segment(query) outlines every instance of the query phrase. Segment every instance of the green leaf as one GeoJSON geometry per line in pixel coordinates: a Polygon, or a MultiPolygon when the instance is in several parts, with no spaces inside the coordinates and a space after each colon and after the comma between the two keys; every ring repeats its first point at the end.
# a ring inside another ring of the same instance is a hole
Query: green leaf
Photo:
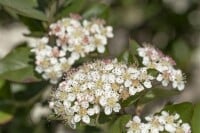
{"type": "Polygon", "coordinates": [[[12,97],[12,95],[9,82],[8,81],[0,80],[0,100],[8,99],[12,97]]]}
{"type": "Polygon", "coordinates": [[[3,79],[18,82],[25,83],[41,81],[40,80],[39,78],[35,76],[34,72],[34,68],[30,61],[30,48],[24,46],[24,45],[16,48],[4,58],[0,61],[0,78],[3,79]]]}
{"type": "Polygon", "coordinates": [[[101,112],[98,119],[98,123],[100,124],[104,124],[110,121],[110,119],[111,121],[113,117],[114,119],[114,115],[108,115],[110,116],[104,114],[106,113],[102,112],[101,112]]]}
{"type": "Polygon", "coordinates": [[[109,133],[121,133],[125,131],[125,126],[127,122],[131,119],[131,115],[124,115],[119,117],[118,117],[110,127],[109,129],[109,133]]]}
{"type": "Polygon", "coordinates": [[[124,51],[118,58],[119,61],[123,62],[128,64],[130,55],[129,52],[130,51],[124,51]]]}
{"type": "Polygon", "coordinates": [[[180,117],[183,121],[184,122],[188,122],[188,124],[191,120],[193,112],[193,104],[188,102],[185,102],[183,103],[171,105],[168,105],[163,108],[163,110],[165,110],[169,112],[170,113],[177,113],[181,116],[180,117]]]}
{"type": "Polygon", "coordinates": [[[0,110],[0,125],[4,124],[10,121],[11,119],[12,121],[13,115],[12,114],[5,112],[0,110]]]}
{"type": "Polygon", "coordinates": [[[134,40],[130,39],[129,42],[129,52],[131,56],[129,60],[130,60],[131,63],[136,63],[134,64],[139,65],[139,61],[137,57],[137,52],[138,54],[137,49],[141,46],[134,40]]]}
{"type": "Polygon", "coordinates": [[[36,9],[35,9],[37,5],[38,4],[34,2],[36,1],[30,0],[0,0],[0,4],[7,8],[9,8],[13,10],[18,14],[24,16],[36,19],[44,21],[47,21],[47,18],[43,12],[36,9]]]}
{"type": "Polygon", "coordinates": [[[143,104],[154,101],[155,100],[166,98],[168,98],[179,94],[179,92],[175,90],[170,90],[162,89],[154,88],[156,89],[152,89],[147,92],[144,96],[145,97],[140,98],[139,102],[137,103],[139,104],[143,104]]]}
{"type": "Polygon", "coordinates": [[[101,133],[102,132],[100,128],[92,126],[85,126],[84,132],[82,133],[101,133]]]}
{"type": "Polygon", "coordinates": [[[60,11],[59,14],[56,15],[58,19],[59,18],[66,17],[67,16],[71,13],[79,13],[83,8],[86,3],[86,1],[84,0],[72,0],[74,1],[70,1],[70,4],[63,8],[64,9],[60,11]]]}
{"type": "Polygon", "coordinates": [[[145,91],[138,93],[135,94],[137,95],[131,96],[127,99],[122,102],[122,107],[127,107],[133,104],[137,101],[139,100],[137,99],[139,99],[147,92],[145,91]]]}
{"type": "Polygon", "coordinates": [[[137,49],[141,46],[134,40],[130,39],[129,42],[129,48],[130,54],[135,55],[133,56],[137,55],[137,49]]]}
{"type": "Polygon", "coordinates": [[[200,133],[200,103],[195,105],[193,114],[191,123],[192,129],[192,133],[200,133]]]}
{"type": "Polygon", "coordinates": [[[95,3],[96,4],[92,5],[87,9],[89,10],[87,10],[83,13],[83,17],[86,18],[95,17],[99,17],[105,19],[107,19],[109,15],[109,7],[107,5],[98,3],[99,4],[95,3]]]}
{"type": "Polygon", "coordinates": [[[0,125],[5,124],[11,120],[12,120],[14,116],[13,116],[15,111],[14,107],[10,105],[4,103],[3,104],[1,100],[0,105],[0,125]]]}

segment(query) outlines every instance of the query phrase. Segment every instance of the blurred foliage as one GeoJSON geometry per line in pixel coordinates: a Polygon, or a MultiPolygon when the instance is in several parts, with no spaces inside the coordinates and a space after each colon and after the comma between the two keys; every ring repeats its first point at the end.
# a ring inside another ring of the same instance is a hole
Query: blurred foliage
{"type": "MultiPolygon", "coordinates": [[[[190,70],[190,62],[191,54],[198,44],[194,40],[194,36],[199,33],[200,27],[198,24],[199,20],[194,17],[199,12],[200,4],[199,0],[185,0],[185,6],[182,2],[182,6],[177,1],[169,0],[85,0],[0,0],[0,26],[7,26],[15,22],[23,23],[31,32],[25,36],[36,37],[40,37],[44,35],[48,29],[49,24],[63,17],[68,16],[71,12],[80,14],[85,18],[97,17],[104,18],[109,24],[113,25],[116,33],[123,31],[128,35],[127,38],[115,38],[113,43],[120,42],[119,40],[129,39],[129,45],[124,44],[125,50],[119,52],[122,54],[118,54],[120,60],[129,63],[139,63],[136,59],[135,49],[138,47],[137,43],[148,42],[152,43],[173,57],[176,61],[179,67],[189,74],[190,70]]],[[[9,53],[6,57],[0,60],[0,133],[56,133],[61,122],[50,122],[45,118],[41,118],[40,122],[33,122],[31,114],[36,103],[41,102],[44,107],[47,103],[47,99],[44,95],[49,85],[44,81],[34,72],[33,63],[33,59],[29,51],[30,50],[26,45],[22,44],[9,53]]],[[[168,105],[165,107],[168,111],[180,113],[181,117],[187,122],[191,122],[193,131],[193,133],[199,133],[200,117],[200,104],[193,105],[190,103],[181,103],[183,104],[172,105],[168,105]]],[[[126,106],[142,104],[164,98],[166,99],[173,95],[178,95],[176,91],[153,89],[153,90],[131,97],[123,102],[123,106],[126,106]]],[[[128,114],[120,117],[116,116],[109,125],[111,127],[109,131],[115,133],[121,133],[124,125],[130,117],[128,114]]],[[[92,126],[84,126],[79,128],[78,132],[86,133],[90,132],[94,133],[103,131],[92,126]]],[[[106,122],[106,118],[102,116],[103,119],[99,119],[99,124],[106,122]]],[[[74,132],[66,127],[63,130],[74,132]]],[[[112,47],[107,51],[113,51],[112,47]]]]}

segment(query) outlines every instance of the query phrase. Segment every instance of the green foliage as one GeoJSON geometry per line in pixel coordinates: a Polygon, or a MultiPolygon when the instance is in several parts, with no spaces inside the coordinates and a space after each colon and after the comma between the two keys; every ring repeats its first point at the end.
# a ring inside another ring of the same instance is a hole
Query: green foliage
{"type": "Polygon", "coordinates": [[[184,122],[188,122],[188,124],[191,120],[193,113],[193,104],[188,102],[183,103],[171,105],[167,105],[166,108],[165,106],[163,110],[169,111],[171,113],[177,113],[181,116],[180,117],[183,121],[184,122]]]}
{"type": "Polygon", "coordinates": [[[0,78],[3,79],[18,82],[22,83],[35,82],[40,81],[40,79],[39,78],[34,75],[36,75],[34,71],[34,67],[31,63],[31,59],[30,57],[31,55],[30,50],[31,49],[26,46],[23,45],[16,48],[3,59],[0,62],[0,78]]]}
{"type": "Polygon", "coordinates": [[[109,129],[109,133],[121,133],[125,131],[125,126],[127,122],[131,119],[131,116],[129,115],[123,115],[119,117],[117,117],[117,119],[113,122],[112,123],[109,129]]]}
{"type": "Polygon", "coordinates": [[[32,18],[44,21],[47,21],[47,19],[44,13],[36,9],[35,9],[37,5],[38,4],[34,1],[36,0],[0,0],[0,4],[7,8],[11,9],[16,13],[20,15],[21,15],[32,18]]]}
{"type": "MultiPolygon", "coordinates": [[[[128,64],[132,64],[139,65],[139,60],[137,60],[137,54],[136,50],[139,46],[137,42],[149,41],[158,42],[157,46],[163,49],[173,56],[180,67],[190,74],[189,63],[193,52],[192,50],[196,48],[192,41],[195,32],[196,35],[198,27],[193,27],[189,19],[188,15],[192,13],[199,4],[194,2],[188,11],[182,14],[178,14],[174,12],[162,2],[157,1],[139,0],[119,0],[109,3],[90,0],[0,0],[0,17],[1,15],[0,25],[17,20],[26,25],[31,32],[25,36],[34,37],[40,37],[45,35],[45,33],[48,29],[49,24],[63,17],[67,17],[71,13],[78,13],[85,18],[99,17],[107,20],[111,25],[115,25],[115,29],[117,30],[121,28],[126,30],[129,36],[137,41],[130,39],[128,47],[118,58],[119,60],[128,64]],[[159,36],[160,33],[166,33],[163,40],[163,36],[159,36]],[[129,15],[134,16],[132,21],[129,15]],[[131,23],[126,23],[128,19],[131,23]],[[159,43],[160,40],[164,42],[159,43]],[[14,16],[14,20],[11,16],[14,16]]],[[[33,64],[34,64],[32,55],[29,47],[22,45],[15,48],[6,56],[0,60],[0,125],[5,125],[0,128],[0,132],[17,133],[25,133],[28,131],[35,133],[48,133],[55,132],[55,128],[59,122],[49,123],[46,119],[37,123],[38,124],[32,123],[29,117],[32,107],[35,103],[39,102],[46,89],[47,83],[42,81],[40,77],[35,73],[33,64]]],[[[79,131],[83,133],[93,132],[95,133],[104,131],[99,128],[109,129],[109,133],[121,133],[125,131],[125,124],[131,119],[131,115],[125,115],[121,113],[109,117],[102,113],[98,119],[98,125],[104,125],[108,124],[108,127],[101,126],[103,127],[84,126],[79,131]]],[[[200,133],[200,104],[192,105],[194,104],[186,102],[178,104],[165,106],[163,110],[167,110],[171,113],[179,113],[184,122],[188,122],[191,123],[193,133],[200,133]]],[[[122,102],[122,107],[136,106],[142,104],[144,105],[150,102],[162,99],[167,99],[180,93],[174,90],[165,90],[161,88],[154,88],[135,95],[122,102]]],[[[86,61],[92,60],[99,55],[88,57],[88,59],[81,61],[78,65],[86,61]]],[[[48,99],[43,102],[46,104],[48,99]]]]}
{"type": "Polygon", "coordinates": [[[87,1],[83,0],[69,0],[67,4],[67,8],[65,7],[57,14],[57,18],[67,17],[70,13],[79,13],[83,8],[87,1]]]}
{"type": "Polygon", "coordinates": [[[192,123],[192,133],[199,133],[200,131],[200,125],[199,127],[200,123],[200,104],[196,104],[194,107],[194,112],[192,118],[191,125],[192,123]]]}
{"type": "Polygon", "coordinates": [[[109,7],[107,5],[103,4],[96,3],[92,5],[83,13],[83,17],[86,18],[97,17],[105,19],[108,19],[109,13],[109,7]]]}
{"type": "Polygon", "coordinates": [[[163,89],[159,88],[161,89],[157,88],[153,88],[155,89],[150,89],[143,97],[142,96],[138,102],[138,104],[143,104],[153,101],[160,99],[165,99],[179,94],[180,93],[175,90],[166,90],[162,88],[163,89]]]}

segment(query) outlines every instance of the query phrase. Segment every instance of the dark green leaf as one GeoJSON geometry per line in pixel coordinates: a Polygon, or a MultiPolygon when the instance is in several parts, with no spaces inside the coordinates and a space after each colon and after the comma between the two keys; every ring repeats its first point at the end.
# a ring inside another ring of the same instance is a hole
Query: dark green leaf
{"type": "Polygon", "coordinates": [[[140,93],[136,93],[136,95],[132,96],[131,96],[127,99],[122,102],[122,107],[127,107],[133,104],[139,99],[147,92],[145,91],[144,91],[140,93]]]}
{"type": "Polygon", "coordinates": [[[68,7],[64,7],[63,10],[60,11],[58,15],[57,13],[57,18],[60,18],[68,16],[70,13],[79,13],[82,9],[86,3],[86,1],[84,0],[74,0],[68,5],[66,6],[68,7]]]}
{"type": "Polygon", "coordinates": [[[101,133],[101,129],[93,126],[86,126],[83,133],[101,133]]]}
{"type": "Polygon", "coordinates": [[[109,122],[111,120],[113,120],[111,119],[115,117],[112,115],[108,116],[107,114],[106,116],[104,112],[101,112],[99,117],[98,120],[99,124],[103,124],[109,122]]]}
{"type": "Polygon", "coordinates": [[[184,122],[190,122],[192,117],[193,111],[193,104],[188,102],[186,102],[178,104],[170,105],[165,106],[163,110],[165,110],[171,113],[177,113],[181,116],[180,117],[183,121],[184,122]]]}
{"type": "Polygon", "coordinates": [[[10,91],[10,86],[9,82],[2,80],[0,80],[0,100],[3,99],[7,99],[12,97],[11,90],[10,91]]]}
{"type": "Polygon", "coordinates": [[[192,129],[192,133],[200,133],[200,104],[196,104],[194,108],[194,110],[191,123],[192,129]]]}
{"type": "Polygon", "coordinates": [[[30,50],[28,47],[22,46],[20,46],[16,48],[4,58],[0,61],[0,78],[13,81],[25,83],[29,82],[33,82],[40,81],[40,79],[35,76],[34,71],[33,65],[29,64],[31,63],[30,56],[30,50]]]}
{"type": "Polygon", "coordinates": [[[45,21],[47,20],[47,18],[44,13],[36,9],[35,10],[35,6],[38,4],[31,0],[0,0],[0,4],[4,6],[5,7],[9,8],[15,11],[19,14],[23,16],[24,16],[40,20],[45,21]]]}
{"type": "Polygon", "coordinates": [[[121,133],[125,131],[125,126],[127,122],[131,119],[131,116],[129,115],[125,115],[118,117],[110,127],[109,129],[109,133],[121,133]]]}

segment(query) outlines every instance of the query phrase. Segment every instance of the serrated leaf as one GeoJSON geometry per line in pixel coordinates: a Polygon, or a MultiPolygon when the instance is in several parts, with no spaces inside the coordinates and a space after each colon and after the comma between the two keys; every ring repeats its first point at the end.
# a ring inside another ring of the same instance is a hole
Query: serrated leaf
{"type": "Polygon", "coordinates": [[[171,113],[177,113],[181,116],[180,117],[183,121],[184,122],[188,122],[188,124],[191,120],[193,112],[193,104],[188,102],[185,102],[183,103],[171,105],[168,105],[163,108],[163,110],[165,110],[171,113]]]}
{"type": "Polygon", "coordinates": [[[35,76],[34,71],[33,65],[30,64],[30,48],[27,47],[23,45],[16,48],[4,58],[0,61],[0,78],[12,81],[24,83],[31,82],[36,82],[41,80],[39,78],[35,76]]]}
{"type": "Polygon", "coordinates": [[[123,133],[121,132],[125,131],[125,126],[127,122],[131,119],[131,115],[123,115],[119,117],[118,117],[110,127],[109,129],[109,133],[123,133]]]}
{"type": "Polygon", "coordinates": [[[43,12],[36,9],[36,7],[34,6],[38,5],[33,2],[34,1],[28,0],[0,0],[0,4],[7,8],[9,8],[13,10],[18,14],[24,16],[36,19],[44,21],[47,21],[47,18],[43,12]]]}
{"type": "Polygon", "coordinates": [[[195,105],[193,114],[191,123],[192,129],[192,133],[200,133],[200,103],[195,105]]]}

